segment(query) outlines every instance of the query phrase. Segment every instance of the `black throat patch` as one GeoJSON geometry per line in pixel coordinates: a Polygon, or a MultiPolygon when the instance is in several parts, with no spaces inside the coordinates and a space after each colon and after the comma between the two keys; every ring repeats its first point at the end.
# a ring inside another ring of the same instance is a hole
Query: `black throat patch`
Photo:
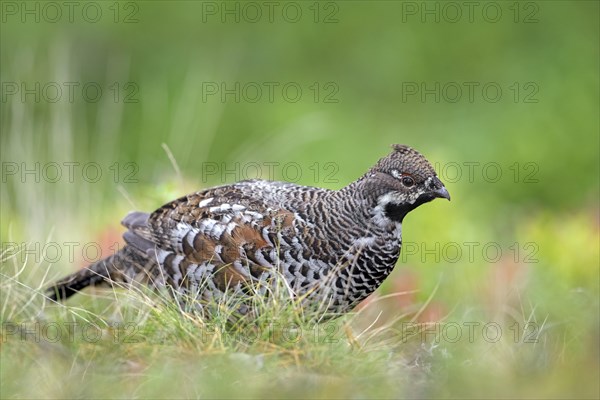
{"type": "Polygon", "coordinates": [[[402,204],[394,203],[387,203],[384,209],[385,216],[393,221],[398,222],[402,222],[404,218],[408,213],[421,205],[431,201],[436,197],[430,193],[425,193],[418,198],[413,204],[407,203],[402,204]]]}

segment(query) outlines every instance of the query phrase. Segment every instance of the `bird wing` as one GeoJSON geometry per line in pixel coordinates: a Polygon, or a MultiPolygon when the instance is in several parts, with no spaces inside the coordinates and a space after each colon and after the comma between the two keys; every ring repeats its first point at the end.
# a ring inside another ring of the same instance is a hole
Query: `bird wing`
{"type": "Polygon", "coordinates": [[[191,194],[166,204],[151,214],[137,212],[129,213],[121,223],[129,229],[124,235],[125,241],[139,252],[158,262],[164,269],[167,280],[178,287],[188,274],[188,267],[209,264],[215,267],[213,271],[215,283],[221,289],[252,277],[258,277],[267,269],[273,269],[277,252],[291,245],[285,238],[293,237],[294,223],[300,221],[293,212],[279,207],[275,207],[247,195],[233,186],[224,186],[191,194]]]}

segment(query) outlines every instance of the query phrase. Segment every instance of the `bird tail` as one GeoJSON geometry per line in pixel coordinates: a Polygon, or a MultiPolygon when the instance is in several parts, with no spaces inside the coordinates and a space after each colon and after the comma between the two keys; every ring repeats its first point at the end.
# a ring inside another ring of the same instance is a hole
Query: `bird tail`
{"type": "Polygon", "coordinates": [[[112,285],[116,283],[129,283],[141,272],[148,273],[150,261],[146,255],[136,251],[128,246],[124,248],[112,255],[99,261],[50,285],[47,290],[47,296],[53,301],[65,300],[86,287],[107,284],[112,285]]]}

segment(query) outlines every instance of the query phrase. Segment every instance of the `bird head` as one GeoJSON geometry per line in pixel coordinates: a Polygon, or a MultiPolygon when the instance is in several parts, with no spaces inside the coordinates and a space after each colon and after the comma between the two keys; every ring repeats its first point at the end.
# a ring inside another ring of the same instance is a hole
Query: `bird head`
{"type": "Polygon", "coordinates": [[[392,146],[393,152],[380,160],[365,176],[368,182],[368,186],[376,197],[377,204],[376,211],[380,214],[379,217],[396,222],[401,222],[407,213],[423,204],[438,198],[444,198],[450,201],[450,195],[444,185],[437,176],[432,166],[423,155],[408,146],[396,144],[392,146]]]}

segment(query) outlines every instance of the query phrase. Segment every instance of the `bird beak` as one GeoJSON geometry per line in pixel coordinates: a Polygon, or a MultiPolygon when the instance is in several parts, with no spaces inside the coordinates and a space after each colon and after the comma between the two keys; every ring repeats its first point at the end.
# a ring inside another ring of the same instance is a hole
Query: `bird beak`
{"type": "Polygon", "coordinates": [[[450,201],[451,199],[450,195],[447,189],[443,186],[442,187],[433,191],[432,194],[434,194],[434,196],[440,198],[444,198],[450,201]]]}
{"type": "Polygon", "coordinates": [[[427,193],[431,199],[438,198],[444,198],[450,201],[450,194],[441,181],[436,175],[429,184],[429,189],[431,190],[427,193]]]}

